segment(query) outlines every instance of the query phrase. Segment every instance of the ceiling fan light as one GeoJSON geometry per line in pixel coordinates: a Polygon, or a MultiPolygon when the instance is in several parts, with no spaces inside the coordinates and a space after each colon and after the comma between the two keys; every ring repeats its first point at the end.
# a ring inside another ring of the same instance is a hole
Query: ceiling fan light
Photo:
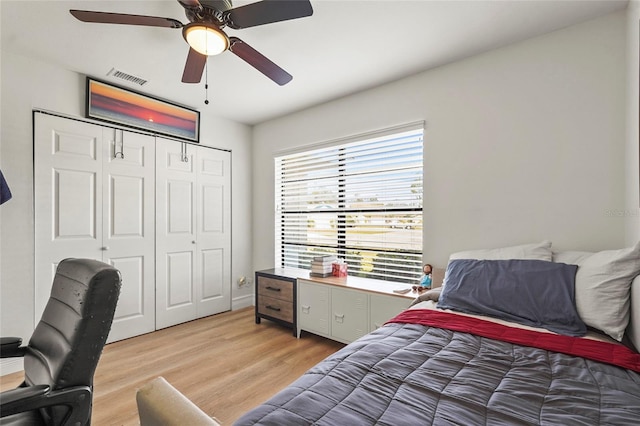
{"type": "Polygon", "coordinates": [[[183,36],[191,48],[195,50],[199,53],[207,56],[220,54],[229,48],[229,40],[225,33],[218,28],[216,26],[204,23],[193,23],[183,27],[183,36]]]}

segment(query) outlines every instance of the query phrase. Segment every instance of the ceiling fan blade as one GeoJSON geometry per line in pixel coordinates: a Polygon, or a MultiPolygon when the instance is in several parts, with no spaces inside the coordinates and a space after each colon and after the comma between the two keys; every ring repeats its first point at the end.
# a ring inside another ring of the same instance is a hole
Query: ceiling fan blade
{"type": "Polygon", "coordinates": [[[288,73],[277,65],[237,37],[230,37],[230,45],[229,50],[255,68],[269,78],[281,86],[286,84],[291,81],[293,77],[288,73]]]}
{"type": "Polygon", "coordinates": [[[183,24],[175,19],[159,17],[138,15],[125,14],[102,12],[79,10],[70,10],[70,13],[79,20],[84,22],[135,25],[172,28],[182,28],[183,24]]]}
{"type": "Polygon", "coordinates": [[[199,83],[201,80],[204,68],[206,63],[207,57],[190,48],[187,58],[182,78],[182,83],[199,83]]]}
{"type": "Polygon", "coordinates": [[[202,16],[201,14],[204,9],[199,0],[178,0],[178,3],[185,9],[187,16],[191,21],[195,20],[197,16],[202,16]]]}
{"type": "Polygon", "coordinates": [[[202,8],[201,4],[199,0],[178,0],[178,1],[183,7],[193,9],[198,9],[202,8]]]}
{"type": "Polygon", "coordinates": [[[313,10],[309,0],[289,0],[285,1],[281,0],[264,0],[259,2],[246,5],[224,12],[223,19],[227,26],[234,29],[240,29],[282,21],[300,18],[313,15],[313,10]]]}

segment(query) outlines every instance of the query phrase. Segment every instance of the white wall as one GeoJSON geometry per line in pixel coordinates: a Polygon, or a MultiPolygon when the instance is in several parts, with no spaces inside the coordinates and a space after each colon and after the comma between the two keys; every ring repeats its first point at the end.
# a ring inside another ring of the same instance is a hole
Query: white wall
{"type": "MultiPolygon", "coordinates": [[[[1,60],[1,112],[3,125],[0,134],[0,167],[3,171],[13,193],[13,199],[2,205],[0,231],[0,335],[7,336],[11,335],[29,337],[34,326],[34,258],[32,109],[44,109],[79,117],[83,117],[85,97],[85,77],[74,72],[2,51],[1,60]]],[[[253,271],[251,255],[251,166],[252,160],[250,127],[227,120],[201,114],[201,144],[232,151],[232,206],[234,214],[232,220],[232,303],[234,308],[253,305],[252,287],[237,288],[236,281],[239,276],[251,276],[253,271]]]]}
{"type": "MultiPolygon", "coordinates": [[[[626,149],[626,173],[625,177],[627,206],[624,212],[626,227],[625,235],[628,246],[637,242],[640,234],[640,154],[639,150],[640,140],[639,124],[640,108],[640,15],[640,1],[632,0],[629,4],[627,11],[627,117],[626,128],[627,132],[626,149]]],[[[632,308],[631,312],[630,325],[627,331],[636,347],[640,347],[640,327],[633,326],[640,323],[640,290],[637,286],[632,288],[631,295],[631,302],[632,308]]]]}
{"type": "Polygon", "coordinates": [[[425,192],[423,249],[425,261],[444,267],[450,253],[458,250],[509,245],[551,239],[556,248],[591,250],[618,248],[625,245],[625,220],[609,213],[625,207],[626,10],[483,54],[259,125],[254,128],[254,216],[254,266],[258,269],[272,267],[274,262],[274,217],[273,154],[298,146],[326,141],[419,120],[425,120],[424,183],[425,192]]]}
{"type": "Polygon", "coordinates": [[[639,150],[640,140],[639,127],[640,105],[640,63],[640,1],[632,0],[627,9],[627,91],[627,101],[626,128],[627,132],[626,147],[626,173],[625,177],[627,206],[622,214],[625,218],[626,228],[625,235],[628,246],[636,243],[640,234],[640,169],[639,164],[640,154],[639,150]]]}

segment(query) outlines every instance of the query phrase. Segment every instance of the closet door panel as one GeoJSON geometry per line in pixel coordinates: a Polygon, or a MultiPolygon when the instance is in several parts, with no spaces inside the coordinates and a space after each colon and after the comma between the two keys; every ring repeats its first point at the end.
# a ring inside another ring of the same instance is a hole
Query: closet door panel
{"type": "Polygon", "coordinates": [[[102,183],[102,128],[96,125],[43,114],[34,114],[34,194],[35,232],[35,293],[34,320],[38,322],[50,295],[51,286],[57,265],[60,260],[71,257],[80,257],[102,259],[101,245],[103,216],[102,183]]]}
{"type": "Polygon", "coordinates": [[[136,133],[105,128],[103,136],[104,162],[103,194],[105,212],[102,241],[103,260],[112,264],[120,270],[122,277],[122,289],[108,341],[119,340],[155,330],[155,141],[153,137],[136,133]]]}
{"type": "Polygon", "coordinates": [[[109,238],[137,238],[144,237],[145,213],[143,204],[137,201],[144,199],[144,187],[145,181],[143,177],[138,177],[111,175],[109,183],[109,191],[112,195],[109,221],[110,225],[109,230],[109,238]]]}
{"type": "Polygon", "coordinates": [[[201,253],[201,276],[203,277],[201,291],[201,300],[205,302],[212,299],[223,297],[226,292],[225,288],[224,273],[225,269],[224,262],[224,251],[220,249],[202,250],[201,253]]]}
{"type": "MultiPolygon", "coordinates": [[[[167,309],[170,310],[180,308],[186,305],[193,306],[194,301],[192,287],[193,278],[192,273],[194,264],[192,251],[176,252],[167,254],[167,264],[168,268],[167,272],[169,284],[167,298],[167,309]]],[[[184,320],[193,319],[190,315],[184,320]]]]}
{"type": "Polygon", "coordinates": [[[202,232],[207,233],[213,233],[222,234],[224,231],[224,187],[219,185],[202,186],[202,232]]]}
{"type": "Polygon", "coordinates": [[[156,206],[157,210],[156,223],[156,328],[159,329],[197,318],[197,309],[195,284],[197,270],[195,264],[197,260],[196,254],[195,197],[196,173],[190,156],[185,156],[184,145],[178,142],[156,138],[156,206]]]}
{"type": "Polygon", "coordinates": [[[53,227],[53,240],[62,243],[69,242],[74,243],[82,239],[87,239],[93,242],[97,241],[97,207],[99,203],[96,182],[98,178],[97,173],[90,171],[67,170],[57,168],[53,170],[54,175],[52,191],[53,227]],[[84,214],[68,214],[75,211],[84,212],[84,214]]]}
{"type": "Polygon", "coordinates": [[[123,277],[126,277],[127,285],[122,285],[120,296],[118,302],[116,313],[120,321],[124,321],[141,318],[145,315],[145,297],[150,297],[145,291],[143,270],[144,272],[144,256],[132,257],[118,258],[111,257],[107,259],[109,263],[118,269],[123,277]]]}
{"type": "Polygon", "coordinates": [[[231,227],[230,166],[231,160],[229,152],[211,149],[202,148],[197,151],[196,162],[197,181],[199,189],[197,203],[198,208],[197,221],[197,235],[198,249],[200,253],[200,271],[196,297],[198,301],[198,318],[229,310],[231,306],[231,227]]]}
{"type": "Polygon", "coordinates": [[[187,180],[167,180],[166,190],[167,196],[166,200],[168,211],[168,219],[166,231],[167,235],[179,237],[182,235],[190,237],[194,235],[194,223],[193,200],[194,182],[187,180]]]}

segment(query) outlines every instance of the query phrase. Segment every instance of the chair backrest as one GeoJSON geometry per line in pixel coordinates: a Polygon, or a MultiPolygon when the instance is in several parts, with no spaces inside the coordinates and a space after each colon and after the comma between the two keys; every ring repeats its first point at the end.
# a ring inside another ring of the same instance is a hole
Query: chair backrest
{"type": "MultiPolygon", "coordinates": [[[[91,259],[65,259],[58,264],[52,287],[51,295],[42,316],[33,333],[24,357],[25,385],[33,385],[46,384],[55,390],[79,385],[92,387],[95,370],[112,324],[121,285],[121,277],[119,271],[110,265],[91,259]]],[[[54,424],[59,424],[67,410],[62,406],[41,413],[54,424]]]]}

